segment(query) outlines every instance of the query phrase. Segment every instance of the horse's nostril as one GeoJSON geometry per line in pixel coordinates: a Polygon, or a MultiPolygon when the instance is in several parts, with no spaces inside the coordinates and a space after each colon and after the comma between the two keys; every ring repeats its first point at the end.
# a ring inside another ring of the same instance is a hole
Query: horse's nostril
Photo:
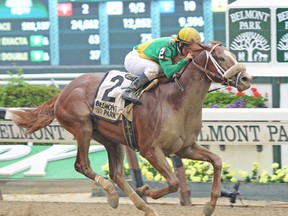
{"type": "Polygon", "coordinates": [[[242,83],[243,82],[247,82],[249,79],[245,76],[241,78],[242,83]]]}

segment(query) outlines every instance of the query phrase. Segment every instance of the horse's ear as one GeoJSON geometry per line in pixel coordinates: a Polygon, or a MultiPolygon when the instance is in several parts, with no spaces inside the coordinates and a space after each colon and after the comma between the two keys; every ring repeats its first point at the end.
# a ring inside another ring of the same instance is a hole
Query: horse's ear
{"type": "Polygon", "coordinates": [[[220,44],[218,45],[222,46],[222,42],[218,41],[211,41],[210,44],[213,45],[220,44]]]}
{"type": "Polygon", "coordinates": [[[204,49],[201,44],[193,42],[193,43],[188,44],[188,50],[191,52],[195,52],[193,53],[198,52],[199,52],[203,50],[204,49]]]}
{"type": "Polygon", "coordinates": [[[209,51],[210,51],[211,47],[208,45],[197,43],[198,45],[199,46],[203,49],[209,51]]]}

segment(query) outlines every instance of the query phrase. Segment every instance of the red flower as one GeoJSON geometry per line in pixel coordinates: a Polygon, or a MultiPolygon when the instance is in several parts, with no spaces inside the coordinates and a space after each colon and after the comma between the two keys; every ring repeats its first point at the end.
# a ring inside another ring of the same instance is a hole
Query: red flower
{"type": "Polygon", "coordinates": [[[252,87],[249,89],[253,92],[256,92],[258,90],[254,87],[252,87]]]}
{"type": "Polygon", "coordinates": [[[236,95],[240,97],[245,94],[242,92],[237,92],[236,95]]]}
{"type": "Polygon", "coordinates": [[[258,92],[256,91],[253,93],[254,97],[261,97],[261,94],[258,92]]]}
{"type": "Polygon", "coordinates": [[[229,86],[227,87],[226,88],[227,91],[231,91],[232,89],[233,88],[229,86]]]}

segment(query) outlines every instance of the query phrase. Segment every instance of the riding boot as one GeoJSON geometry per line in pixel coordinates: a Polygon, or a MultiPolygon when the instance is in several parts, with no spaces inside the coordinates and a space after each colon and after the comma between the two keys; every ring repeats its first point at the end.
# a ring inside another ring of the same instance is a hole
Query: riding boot
{"type": "Polygon", "coordinates": [[[142,87],[144,87],[149,81],[149,80],[144,73],[143,75],[142,75],[138,77],[134,80],[132,82],[128,88],[122,93],[121,97],[126,100],[128,100],[135,104],[141,104],[141,102],[137,95],[136,96],[136,91],[142,87]]]}

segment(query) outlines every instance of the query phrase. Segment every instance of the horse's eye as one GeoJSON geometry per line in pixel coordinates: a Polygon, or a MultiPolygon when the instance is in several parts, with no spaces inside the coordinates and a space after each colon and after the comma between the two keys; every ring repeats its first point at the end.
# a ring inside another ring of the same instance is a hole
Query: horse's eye
{"type": "Polygon", "coordinates": [[[226,60],[222,57],[219,57],[219,61],[224,62],[226,60]]]}

